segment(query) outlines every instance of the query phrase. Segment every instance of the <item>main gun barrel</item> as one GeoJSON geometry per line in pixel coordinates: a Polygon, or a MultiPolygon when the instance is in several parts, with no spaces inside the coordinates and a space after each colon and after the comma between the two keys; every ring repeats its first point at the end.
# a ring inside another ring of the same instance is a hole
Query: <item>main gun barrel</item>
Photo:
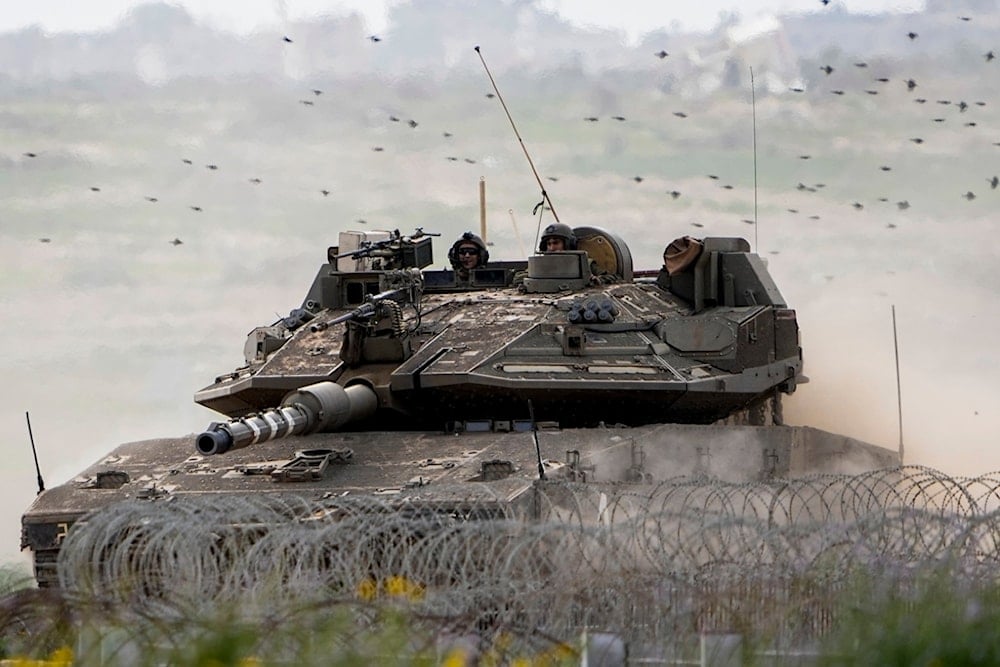
{"type": "Polygon", "coordinates": [[[269,409],[257,414],[231,420],[224,423],[214,422],[203,432],[196,437],[196,450],[203,455],[212,455],[279,438],[322,431],[332,431],[348,423],[371,416],[377,408],[378,400],[373,390],[365,385],[358,384],[345,388],[335,383],[327,381],[306,386],[291,392],[284,397],[279,407],[269,409]]]}

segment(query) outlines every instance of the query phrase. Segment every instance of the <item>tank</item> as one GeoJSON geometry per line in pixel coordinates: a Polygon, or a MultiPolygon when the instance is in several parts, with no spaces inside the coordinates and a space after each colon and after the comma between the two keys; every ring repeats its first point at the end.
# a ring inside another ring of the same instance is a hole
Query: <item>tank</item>
{"type": "Polygon", "coordinates": [[[393,231],[340,231],[301,302],[287,316],[250,331],[244,346],[245,364],[221,374],[194,394],[194,400],[221,415],[200,433],[121,445],[68,483],[41,493],[22,518],[22,547],[32,550],[39,585],[59,584],[59,550],[74,525],[121,501],[156,503],[201,496],[211,503],[236,496],[305,497],[313,501],[373,497],[456,516],[538,518],[535,489],[563,481],[594,486],[649,485],[680,476],[706,476],[738,481],[879,468],[899,464],[894,452],[814,428],[782,425],[781,398],[806,382],[796,316],[747,240],[727,237],[679,238],[667,245],[661,269],[634,270],[629,245],[611,229],[574,227],[566,250],[536,253],[524,260],[487,262],[470,270],[432,269],[434,233],[393,231]]]}

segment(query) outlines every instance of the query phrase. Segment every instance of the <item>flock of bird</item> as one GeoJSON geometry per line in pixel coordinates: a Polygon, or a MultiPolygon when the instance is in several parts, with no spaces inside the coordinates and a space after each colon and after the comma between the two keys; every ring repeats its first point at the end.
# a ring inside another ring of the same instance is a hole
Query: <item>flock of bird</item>
{"type": "MultiPolygon", "coordinates": [[[[839,87],[829,89],[829,93],[839,97],[849,96],[852,91],[842,86],[845,82],[836,75],[841,69],[871,72],[870,84],[858,92],[868,96],[877,96],[889,89],[894,80],[877,72],[866,62],[852,62],[845,65],[836,62],[823,64],[819,69],[831,82],[840,83],[839,87]]],[[[902,78],[894,82],[906,90],[915,104],[929,104],[956,109],[963,127],[973,129],[980,125],[971,113],[974,109],[988,106],[984,100],[971,100],[932,99],[915,92],[924,88],[914,78],[902,78]]],[[[417,120],[389,113],[384,122],[416,130],[422,126],[417,120]]],[[[299,99],[298,103],[306,107],[315,107],[325,92],[319,88],[308,88],[310,95],[299,99]]],[[[797,192],[815,193],[826,186],[822,182],[809,185],[799,181],[794,187],[797,192]]],[[[476,159],[451,153],[443,156],[445,160],[455,163],[477,164],[476,159]]],[[[22,152],[23,157],[32,160],[44,160],[45,156],[39,149],[22,152]]],[[[736,186],[722,181],[717,174],[708,174],[708,179],[718,182],[719,188],[732,191],[736,186]]],[[[807,90],[803,85],[789,88],[791,93],[798,95],[821,93],[817,89],[807,90]]],[[[924,136],[912,136],[907,139],[918,149],[931,139],[924,136]]],[[[937,126],[955,120],[946,116],[931,114],[930,120],[937,126]]],[[[1000,182],[996,175],[987,175],[984,180],[991,190],[996,190],[1000,182]]],[[[625,125],[631,122],[625,115],[615,114],[606,117],[617,124],[625,125]]],[[[690,118],[689,110],[676,110],[669,112],[680,122],[690,118]]],[[[955,193],[970,202],[979,196],[971,186],[966,193],[955,193]]],[[[992,49],[983,53],[983,64],[989,67],[996,56],[992,49]]],[[[187,207],[192,213],[201,214],[206,210],[200,203],[188,203],[187,207]]],[[[664,192],[672,200],[677,200],[684,194],[675,187],[664,192]]],[[[901,199],[894,202],[897,209],[903,211],[911,207],[909,200],[901,199]]],[[[587,115],[582,117],[583,122],[591,124],[600,123],[600,115],[587,115]]],[[[195,161],[188,157],[179,157],[179,162],[189,168],[197,168],[195,161]]],[[[251,186],[262,186],[263,179],[255,175],[246,179],[251,186]]],[[[325,186],[315,192],[318,197],[328,197],[333,190],[325,186]]],[[[912,42],[919,38],[918,33],[911,31],[899,37],[912,42]]],[[[664,62],[670,55],[665,49],[651,55],[664,62]]],[[[160,200],[160,196],[144,195],[145,202],[156,205],[160,200]]],[[[386,145],[372,145],[371,150],[376,153],[387,153],[386,145]]],[[[866,204],[857,200],[849,203],[854,210],[863,210],[866,204]]],[[[294,48],[295,40],[287,35],[281,38],[287,47],[294,48]]],[[[200,166],[209,171],[217,171],[221,168],[215,162],[200,166]]],[[[384,40],[379,35],[370,35],[366,38],[374,45],[384,40]]],[[[454,138],[453,132],[445,130],[440,133],[446,142],[454,138]]],[[[637,184],[641,184],[648,179],[639,174],[630,178],[637,184]]],[[[888,173],[894,167],[881,163],[876,169],[888,173]]],[[[801,153],[797,158],[803,161],[813,160],[816,156],[801,153]]],[[[183,241],[177,236],[168,242],[175,246],[183,245],[183,241]]],[[[892,203],[888,196],[878,197],[878,203],[892,203]]],[[[100,193],[101,187],[93,184],[89,191],[100,193]]],[[[753,225],[755,220],[743,217],[742,222],[753,225]]],[[[558,176],[547,176],[549,182],[558,182],[558,176]]],[[[799,214],[798,208],[787,208],[788,213],[799,214]]],[[[51,236],[38,239],[44,243],[52,242],[51,236]]],[[[492,91],[484,95],[491,100],[496,97],[492,91]]],[[[967,23],[972,17],[957,17],[967,23]]],[[[694,227],[702,227],[703,223],[691,222],[694,227]]],[[[358,224],[366,224],[365,219],[357,219],[358,224]]],[[[814,213],[809,219],[820,219],[814,213]]],[[[886,226],[893,229],[896,224],[890,223],[886,226]]],[[[828,0],[821,0],[825,6],[828,0]]],[[[1000,140],[993,145],[1000,146],[1000,140]]]]}

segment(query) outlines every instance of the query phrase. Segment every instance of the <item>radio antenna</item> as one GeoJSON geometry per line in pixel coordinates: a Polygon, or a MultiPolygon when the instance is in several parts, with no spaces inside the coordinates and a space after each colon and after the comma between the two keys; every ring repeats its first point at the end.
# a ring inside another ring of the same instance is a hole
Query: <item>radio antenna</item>
{"type": "Polygon", "coordinates": [[[30,414],[26,410],[26,417],[28,432],[36,469],[38,492],[40,495],[45,489],[45,488],[37,457],[37,453],[34,441],[30,420],[30,414]]]}
{"type": "Polygon", "coordinates": [[[757,171],[757,147],[756,124],[755,99],[755,89],[753,71],[751,65],[750,69],[752,109],[753,145],[753,170],[754,192],[754,232],[755,240],[754,245],[756,252],[760,252],[758,236],[759,225],[758,216],[758,194],[757,171]]]}
{"type": "Polygon", "coordinates": [[[897,391],[898,424],[899,438],[898,447],[900,466],[903,466],[904,456],[903,427],[900,372],[899,363],[899,356],[895,306],[893,303],[891,307],[892,316],[893,334],[895,358],[895,363],[897,391]]]}
{"type": "Polygon", "coordinates": [[[508,211],[519,248],[520,256],[525,257],[527,256],[517,223],[514,213],[514,211],[511,207],[508,211]]]}
{"type": "Polygon", "coordinates": [[[540,480],[545,481],[546,479],[543,462],[541,455],[537,432],[537,423],[535,419],[532,401],[528,399],[529,416],[531,421],[531,427],[537,461],[539,478],[540,480]]]}
{"type": "Polygon", "coordinates": [[[525,155],[534,176],[541,190],[542,198],[542,204],[547,204],[557,222],[560,222],[555,209],[548,195],[530,156],[499,90],[491,73],[481,53],[479,45],[473,48],[479,56],[483,66],[489,78],[496,95],[500,102],[506,114],[516,136],[525,155]]]}

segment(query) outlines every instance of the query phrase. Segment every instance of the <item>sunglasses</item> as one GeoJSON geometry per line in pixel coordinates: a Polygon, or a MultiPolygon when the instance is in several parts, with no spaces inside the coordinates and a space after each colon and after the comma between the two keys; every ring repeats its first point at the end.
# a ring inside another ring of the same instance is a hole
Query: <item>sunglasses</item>
{"type": "Polygon", "coordinates": [[[461,256],[466,255],[479,255],[479,249],[467,248],[459,248],[457,254],[461,256]]]}

